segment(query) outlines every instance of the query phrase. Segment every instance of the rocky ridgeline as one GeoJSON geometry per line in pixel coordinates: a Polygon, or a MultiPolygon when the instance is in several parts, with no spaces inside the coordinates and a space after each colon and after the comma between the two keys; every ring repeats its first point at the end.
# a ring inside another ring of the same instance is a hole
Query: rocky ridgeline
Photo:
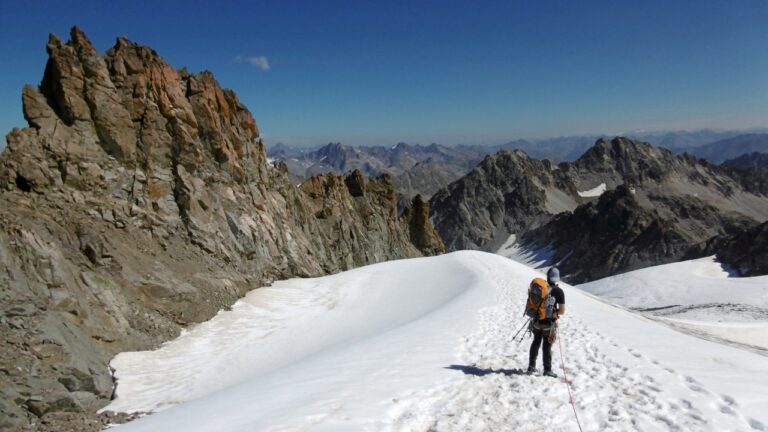
{"type": "Polygon", "coordinates": [[[485,160],[469,174],[435,194],[430,202],[432,222],[450,249],[468,248],[495,251],[514,233],[527,247],[546,251],[568,276],[570,282],[578,283],[629,270],[718,252],[717,246],[724,244],[725,240],[768,219],[768,197],[758,176],[715,165],[688,155],[676,156],[667,150],[624,138],[600,139],[577,161],[554,166],[531,158],[521,152],[501,152],[485,160]],[[588,191],[604,183],[608,192],[599,198],[584,196],[578,192],[588,191]]]}
{"type": "Polygon", "coordinates": [[[79,29],[74,28],[67,44],[51,35],[47,47],[49,58],[41,85],[23,88],[23,110],[30,127],[10,131],[0,162],[0,323],[4,341],[0,349],[0,429],[97,430],[103,422],[92,414],[108,402],[114,389],[107,362],[119,351],[150,349],[177,335],[184,326],[208,319],[250,290],[280,278],[318,276],[385,260],[444,252],[442,242],[428,221],[428,205],[419,197],[403,215],[397,213],[397,195],[388,176],[368,180],[360,173],[316,175],[298,187],[289,180],[285,164],[267,164],[265,148],[253,117],[232,91],[221,88],[210,72],[194,74],[168,66],[153,50],[122,38],[102,57],[79,29]]]}
{"type": "Polygon", "coordinates": [[[408,199],[418,195],[429,197],[440,188],[461,177],[480,161],[487,152],[487,148],[453,148],[435,144],[425,146],[402,143],[390,147],[376,146],[369,147],[363,146],[354,147],[338,143],[330,143],[317,149],[312,150],[279,146],[270,149],[269,157],[285,162],[291,175],[299,181],[315,174],[329,172],[342,173],[357,169],[367,175],[389,174],[396,189],[408,199]]]}
{"type": "Polygon", "coordinates": [[[574,184],[563,171],[555,169],[549,161],[533,159],[520,150],[498,152],[495,156],[488,156],[467,175],[438,191],[430,200],[432,221],[450,250],[475,249],[494,251],[506,240],[510,233],[521,233],[546,221],[554,214],[575,208],[582,200],[574,184]]]}

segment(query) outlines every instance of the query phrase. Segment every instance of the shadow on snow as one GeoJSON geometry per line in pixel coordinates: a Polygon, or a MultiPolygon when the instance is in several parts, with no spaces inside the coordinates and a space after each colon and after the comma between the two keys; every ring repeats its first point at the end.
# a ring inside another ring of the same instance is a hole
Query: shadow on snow
{"type": "Polygon", "coordinates": [[[525,375],[525,371],[519,368],[515,369],[499,369],[497,370],[484,368],[480,368],[475,366],[461,365],[452,365],[444,368],[446,369],[457,370],[463,372],[464,374],[476,376],[484,376],[490,374],[502,374],[507,376],[518,375],[525,375]]]}

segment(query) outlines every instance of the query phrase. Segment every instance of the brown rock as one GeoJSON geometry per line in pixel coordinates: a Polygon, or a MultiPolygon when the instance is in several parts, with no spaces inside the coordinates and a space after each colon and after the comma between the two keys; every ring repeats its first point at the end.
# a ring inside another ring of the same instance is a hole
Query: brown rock
{"type": "Polygon", "coordinates": [[[422,195],[416,195],[413,199],[410,207],[405,209],[404,216],[408,222],[410,240],[420,251],[426,255],[435,255],[445,253],[445,246],[442,240],[432,225],[429,220],[429,203],[423,200],[422,195]]]}
{"type": "Polygon", "coordinates": [[[356,169],[349,174],[345,178],[345,183],[350,193],[354,197],[359,197],[365,195],[365,181],[362,172],[356,169]]]}
{"type": "Polygon", "coordinates": [[[51,35],[48,46],[49,58],[40,88],[25,87],[22,98],[29,127],[10,131],[0,164],[0,286],[4,286],[0,330],[7,341],[0,349],[0,389],[0,404],[16,417],[0,419],[0,425],[50,421],[50,430],[87,430],[95,425],[94,411],[108,402],[112,384],[107,365],[110,358],[120,351],[150,349],[178,335],[183,326],[207,320],[250,290],[291,276],[318,276],[370,263],[437,252],[427,239],[431,232],[424,217],[413,222],[422,246],[415,245],[408,223],[397,215],[396,193],[388,177],[365,180],[361,174],[317,176],[297,188],[283,168],[266,164],[266,147],[252,116],[231,90],[222,89],[209,71],[194,75],[171,67],[151,49],[122,38],[102,57],[77,27],[66,44],[51,35]],[[23,305],[32,305],[33,314],[4,317],[23,305]]]}

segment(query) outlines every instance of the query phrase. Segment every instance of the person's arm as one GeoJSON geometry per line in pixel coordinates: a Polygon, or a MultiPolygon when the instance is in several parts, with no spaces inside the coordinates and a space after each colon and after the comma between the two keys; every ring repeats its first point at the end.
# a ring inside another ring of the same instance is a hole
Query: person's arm
{"type": "Polygon", "coordinates": [[[558,309],[556,312],[556,317],[558,317],[564,315],[566,311],[565,299],[564,298],[564,292],[560,289],[559,288],[556,297],[556,299],[558,303],[558,309]]]}
{"type": "Polygon", "coordinates": [[[558,317],[564,315],[566,311],[566,305],[564,304],[559,304],[559,307],[556,313],[558,317]]]}

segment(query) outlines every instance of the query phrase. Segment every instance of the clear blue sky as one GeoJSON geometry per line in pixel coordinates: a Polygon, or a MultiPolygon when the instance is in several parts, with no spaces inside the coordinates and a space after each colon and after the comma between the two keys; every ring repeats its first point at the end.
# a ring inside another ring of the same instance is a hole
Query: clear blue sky
{"type": "Polygon", "coordinates": [[[499,142],[514,138],[644,130],[768,127],[768,2],[763,0],[715,1],[530,0],[526,1],[243,1],[1,1],[0,132],[25,124],[21,112],[20,91],[25,83],[39,84],[46,60],[45,46],[49,31],[67,39],[70,26],[79,25],[102,53],[113,45],[117,35],[152,47],[174,67],[213,71],[222,85],[235,90],[254,115],[267,142],[314,143],[340,141],[352,144],[499,142]]]}

